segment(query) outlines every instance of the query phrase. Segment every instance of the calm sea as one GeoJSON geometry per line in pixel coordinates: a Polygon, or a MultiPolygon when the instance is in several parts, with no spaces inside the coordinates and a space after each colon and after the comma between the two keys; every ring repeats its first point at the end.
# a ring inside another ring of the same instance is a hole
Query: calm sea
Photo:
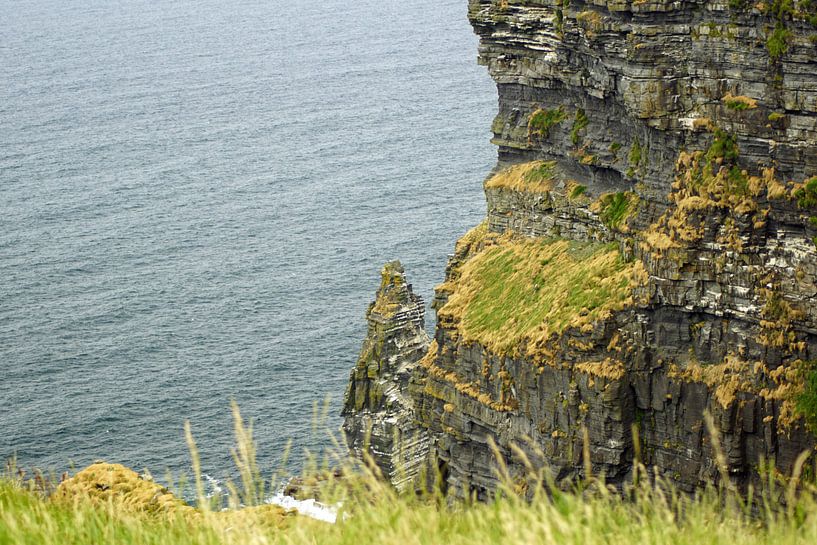
{"type": "Polygon", "coordinates": [[[25,0],[0,0],[0,341],[0,457],[17,454],[20,464],[61,470],[103,459],[158,473],[189,468],[182,423],[190,419],[208,473],[221,476],[231,468],[231,398],[253,419],[263,464],[274,467],[288,438],[293,440],[293,456],[327,445],[326,434],[311,432],[312,406],[331,394],[328,426],[337,429],[342,394],[365,333],[364,313],[378,285],[380,264],[396,257],[404,262],[417,291],[429,301],[456,238],[480,220],[485,210],[480,182],[496,161],[488,130],[495,108],[495,88],[476,60],[477,43],[466,20],[466,0],[25,0]]]}

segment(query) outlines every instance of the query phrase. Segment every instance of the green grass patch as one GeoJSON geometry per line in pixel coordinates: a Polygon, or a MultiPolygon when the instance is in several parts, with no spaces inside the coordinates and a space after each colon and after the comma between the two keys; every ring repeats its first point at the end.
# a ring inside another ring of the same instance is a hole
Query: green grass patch
{"type": "Polygon", "coordinates": [[[704,160],[691,178],[692,185],[699,189],[713,189],[717,188],[718,192],[740,198],[749,197],[751,193],[748,174],[737,164],[740,152],[735,136],[717,127],[714,134],[713,142],[703,156],[704,160]]]}
{"type": "Polygon", "coordinates": [[[757,108],[757,101],[747,96],[735,96],[730,93],[723,97],[724,104],[730,109],[740,111],[757,108]]]}
{"type": "Polygon", "coordinates": [[[805,182],[802,188],[795,191],[794,196],[797,200],[798,206],[804,209],[812,209],[817,207],[817,177],[813,177],[805,182]]]}
{"type": "Polygon", "coordinates": [[[554,183],[554,179],[557,173],[557,163],[553,161],[532,161],[534,162],[516,164],[501,171],[485,182],[485,189],[501,188],[530,193],[542,193],[552,190],[554,183]]]}
{"type": "Polygon", "coordinates": [[[715,132],[713,141],[706,153],[706,159],[710,164],[714,161],[720,159],[724,162],[731,163],[735,162],[739,156],[739,150],[735,136],[719,128],[715,132]]]}
{"type": "Polygon", "coordinates": [[[613,229],[618,229],[627,218],[635,212],[638,199],[637,195],[627,192],[619,192],[605,195],[600,199],[601,209],[600,214],[600,218],[607,227],[613,229]]]}
{"type": "Polygon", "coordinates": [[[788,40],[792,33],[787,29],[782,21],[778,21],[775,26],[774,30],[768,37],[766,43],[767,49],[772,60],[777,61],[788,51],[788,40]]]}
{"type": "Polygon", "coordinates": [[[607,312],[623,308],[631,302],[631,291],[639,264],[624,262],[615,244],[586,243],[562,240],[524,239],[488,248],[465,263],[461,270],[461,276],[448,302],[439,312],[441,316],[449,316],[459,320],[461,331],[466,338],[478,341],[498,353],[509,353],[525,340],[531,343],[561,332],[569,326],[580,326],[599,318],[607,312]]]}
{"type": "Polygon", "coordinates": [[[561,106],[554,109],[538,109],[532,113],[529,118],[528,125],[529,136],[536,135],[545,138],[548,136],[551,128],[558,125],[566,119],[566,114],[561,106]]]}
{"type": "Polygon", "coordinates": [[[540,184],[540,183],[552,181],[556,172],[556,161],[543,161],[538,163],[523,174],[524,181],[529,184],[540,184]]]}
{"type": "Polygon", "coordinates": [[[2,481],[0,485],[0,544],[38,544],[47,545],[70,544],[117,544],[216,545],[224,542],[215,528],[203,525],[190,525],[183,519],[152,519],[124,514],[108,508],[82,504],[68,505],[48,501],[37,494],[24,489],[9,481],[2,481]]]}
{"type": "Polygon", "coordinates": [[[646,161],[646,156],[638,138],[636,138],[631,146],[628,156],[628,160],[629,168],[626,175],[633,178],[636,174],[636,170],[646,161]]]}
{"type": "Polygon", "coordinates": [[[817,362],[812,362],[811,367],[806,373],[803,392],[798,396],[796,403],[796,407],[799,414],[803,417],[807,427],[812,433],[817,434],[817,362]]]}
{"type": "Polygon", "coordinates": [[[572,189],[572,190],[570,194],[570,198],[573,199],[577,198],[582,195],[585,194],[587,190],[587,186],[579,184],[572,189]]]}

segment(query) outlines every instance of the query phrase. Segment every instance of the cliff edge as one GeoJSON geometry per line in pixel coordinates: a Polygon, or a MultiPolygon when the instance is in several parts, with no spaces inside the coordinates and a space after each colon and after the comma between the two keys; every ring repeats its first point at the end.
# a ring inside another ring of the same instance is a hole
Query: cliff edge
{"type": "MultiPolygon", "coordinates": [[[[452,490],[487,498],[495,487],[493,442],[509,462],[510,471],[525,479],[521,451],[535,463],[549,466],[558,480],[582,476],[583,429],[587,430],[593,472],[616,484],[628,479],[635,453],[687,491],[720,478],[703,414],[712,413],[732,480],[741,486],[753,483],[772,459],[785,475],[801,451],[814,449],[817,426],[817,38],[817,2],[609,1],[469,0],[469,17],[480,39],[479,58],[497,83],[500,109],[492,125],[500,162],[486,183],[487,219],[458,242],[434,301],[437,317],[434,341],[387,366],[410,369],[410,377],[399,379],[401,421],[424,441],[452,490]]],[[[347,424],[373,412],[390,413],[382,404],[351,406],[347,395],[347,424]]],[[[362,379],[360,363],[351,381],[356,400],[362,379]]],[[[353,452],[361,442],[351,433],[353,452]]]]}

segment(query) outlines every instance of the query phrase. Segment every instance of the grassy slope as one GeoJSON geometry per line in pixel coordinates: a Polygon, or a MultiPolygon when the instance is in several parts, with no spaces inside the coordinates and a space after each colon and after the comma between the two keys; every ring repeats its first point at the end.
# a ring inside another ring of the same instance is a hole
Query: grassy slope
{"type": "Polygon", "coordinates": [[[750,520],[738,507],[723,508],[714,494],[680,507],[678,498],[651,491],[643,491],[641,501],[626,502],[609,495],[584,496],[560,493],[552,501],[542,496],[530,503],[509,496],[489,504],[438,507],[438,503],[398,497],[383,487],[368,489],[369,501],[352,503],[346,519],[334,526],[297,517],[284,529],[236,524],[226,526],[205,520],[157,519],[110,512],[105,508],[61,505],[46,501],[9,481],[0,482],[0,543],[62,544],[77,543],[112,544],[158,544],[167,545],[231,543],[314,543],[323,545],[344,544],[499,544],[550,543],[583,545],[604,544],[705,544],[726,543],[783,545],[801,543],[817,543],[817,511],[813,499],[807,499],[789,514],[769,515],[750,520]],[[677,515],[683,509],[684,517],[677,515]]]}
{"type": "MultiPolygon", "coordinates": [[[[346,477],[337,481],[330,475],[317,490],[325,503],[342,505],[337,524],[332,525],[302,517],[282,517],[280,511],[270,506],[239,507],[258,504],[266,495],[255,461],[255,442],[235,405],[236,465],[245,482],[244,491],[232,487],[228,500],[234,508],[216,512],[187,507],[171,496],[165,488],[118,465],[95,464],[60,484],[50,496],[30,491],[54,484],[39,479],[23,482],[12,463],[0,482],[0,545],[17,544],[65,545],[70,544],[154,544],[158,545],[217,544],[423,545],[438,544],[476,544],[519,545],[530,543],[591,545],[602,544],[760,544],[787,545],[817,543],[817,488],[807,483],[804,493],[795,493],[801,475],[809,483],[814,483],[813,456],[800,456],[792,478],[770,479],[762,498],[774,498],[757,504],[774,506],[750,517],[734,493],[710,490],[694,500],[673,492],[672,484],[662,481],[653,488],[643,466],[636,465],[641,484],[627,488],[628,502],[609,492],[595,480],[582,484],[584,490],[568,494],[557,490],[547,477],[548,471],[531,469],[528,475],[509,475],[500,457],[497,468],[502,486],[500,497],[491,503],[453,503],[438,495],[400,495],[365,467],[340,456],[346,477]],[[780,507],[780,499],[784,497],[789,508],[780,507]]],[[[199,474],[197,451],[187,428],[194,474],[199,474]]],[[[729,481],[725,464],[720,469],[724,483],[729,481]]],[[[196,483],[201,505],[208,504],[196,483]]],[[[713,438],[713,444],[719,453],[719,443],[713,438]]]]}
{"type": "Polygon", "coordinates": [[[512,166],[496,174],[485,183],[485,189],[508,189],[532,193],[544,193],[550,191],[555,185],[554,178],[556,171],[556,163],[551,161],[534,161],[512,166]]]}

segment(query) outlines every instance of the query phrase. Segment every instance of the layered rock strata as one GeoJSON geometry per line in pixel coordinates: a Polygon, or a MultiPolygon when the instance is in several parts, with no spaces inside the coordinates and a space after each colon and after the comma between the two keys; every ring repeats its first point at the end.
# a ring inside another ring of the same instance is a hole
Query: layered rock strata
{"type": "Polygon", "coordinates": [[[494,444],[518,479],[525,481],[524,458],[551,469],[558,480],[584,477],[582,452],[586,435],[592,470],[614,484],[627,481],[636,454],[687,491],[720,478],[705,414],[712,414],[731,480],[745,486],[756,481],[772,459],[780,473],[789,473],[799,452],[815,448],[815,416],[801,402],[817,370],[817,3],[677,1],[596,2],[533,0],[469,1],[469,17],[480,39],[479,57],[497,83],[500,109],[493,126],[500,164],[486,184],[487,220],[460,240],[436,295],[437,325],[433,342],[412,373],[407,390],[416,427],[427,432],[430,449],[452,490],[487,498],[497,486],[494,444]]]}
{"type": "Polygon", "coordinates": [[[381,272],[381,285],[373,302],[367,310],[368,332],[355,368],[351,372],[350,381],[344,400],[343,417],[343,432],[348,446],[356,457],[375,464],[387,479],[400,488],[410,484],[429,454],[430,440],[426,431],[414,424],[414,405],[408,394],[408,383],[420,358],[426,354],[430,341],[424,329],[425,306],[422,299],[414,294],[400,261],[386,263],[381,272]]]}

